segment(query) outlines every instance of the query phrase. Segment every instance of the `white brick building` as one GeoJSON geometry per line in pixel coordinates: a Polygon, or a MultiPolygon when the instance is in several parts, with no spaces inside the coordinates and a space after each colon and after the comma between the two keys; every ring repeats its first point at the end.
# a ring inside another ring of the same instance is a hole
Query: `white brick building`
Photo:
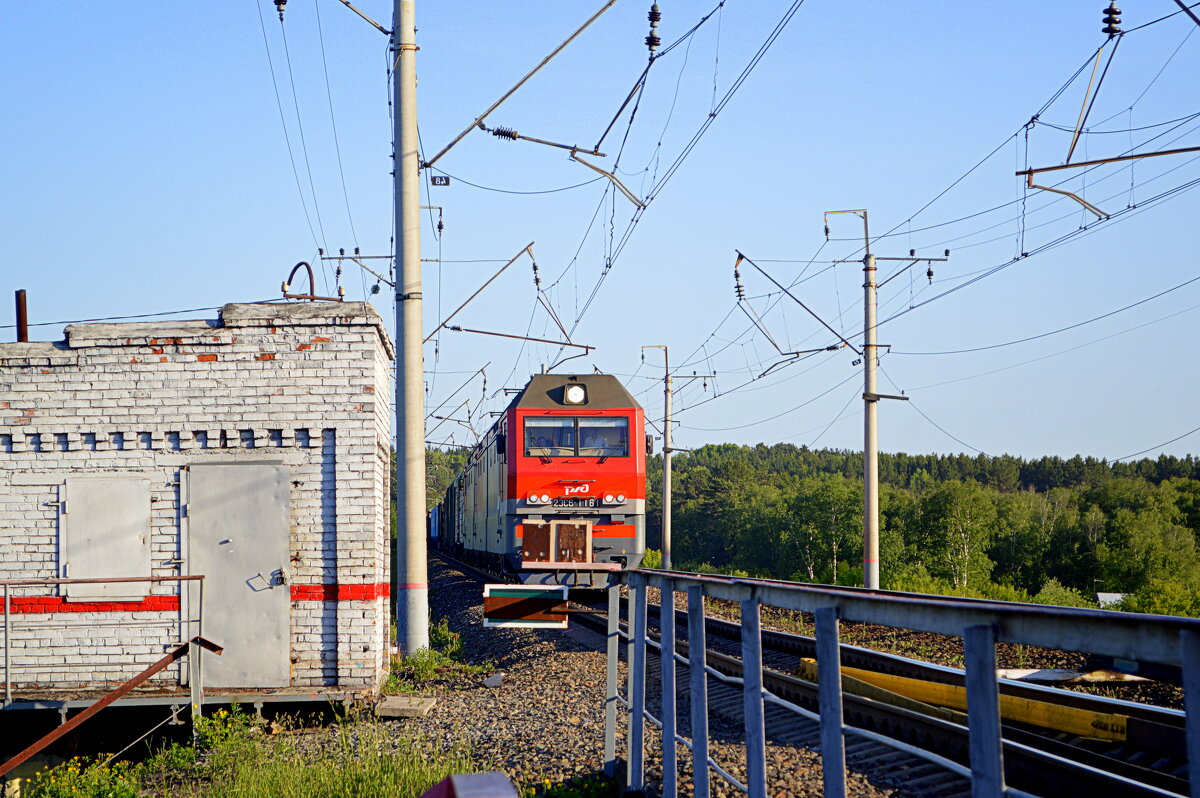
{"type": "MultiPolygon", "coordinates": [[[[197,321],[69,325],[62,343],[0,343],[0,580],[204,574],[203,635],[227,648],[224,657],[205,656],[205,687],[374,690],[385,672],[389,625],[389,476],[391,343],[375,310],[367,303],[227,304],[216,321],[197,321]]],[[[10,587],[8,672],[15,694],[118,683],[158,659],[169,645],[194,634],[200,591],[170,582],[10,587]]],[[[175,667],[158,676],[160,688],[179,683],[181,672],[175,667]]]]}

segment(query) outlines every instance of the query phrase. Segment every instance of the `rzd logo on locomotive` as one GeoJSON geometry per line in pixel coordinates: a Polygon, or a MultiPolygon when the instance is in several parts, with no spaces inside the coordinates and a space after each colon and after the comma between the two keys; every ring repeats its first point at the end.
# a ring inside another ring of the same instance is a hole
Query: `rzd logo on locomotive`
{"type": "Polygon", "coordinates": [[[585,494],[589,492],[590,486],[586,484],[581,485],[565,487],[565,494],[569,496],[573,494],[585,494]]]}

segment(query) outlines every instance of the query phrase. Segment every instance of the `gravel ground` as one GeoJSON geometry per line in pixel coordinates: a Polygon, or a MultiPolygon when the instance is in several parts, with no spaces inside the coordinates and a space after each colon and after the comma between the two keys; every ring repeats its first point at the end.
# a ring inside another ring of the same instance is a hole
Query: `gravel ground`
{"type": "MultiPolygon", "coordinates": [[[[602,770],[605,656],[595,648],[600,638],[589,632],[482,628],[482,594],[477,581],[435,560],[431,560],[431,613],[435,622],[445,617],[464,642],[463,659],[473,664],[489,664],[488,672],[478,675],[450,675],[429,684],[425,692],[438,700],[427,718],[389,721],[397,735],[420,740],[433,749],[465,744],[478,768],[503,770],[521,784],[533,786],[570,781],[602,770]],[[495,672],[504,673],[502,687],[484,688],[482,679],[495,672]]],[[[774,798],[822,795],[819,755],[805,748],[770,745],[768,752],[768,794],[774,798]]],[[[742,729],[715,716],[711,723],[712,756],[738,778],[745,780],[742,729]]],[[[658,795],[661,787],[661,737],[653,726],[647,725],[647,794],[658,795]]],[[[851,796],[906,796],[902,789],[852,773],[847,776],[851,796]]],[[[681,795],[690,795],[690,754],[680,746],[681,795]]],[[[714,774],[712,780],[714,796],[741,795],[714,774]]],[[[650,696],[652,712],[658,701],[650,696]]]]}

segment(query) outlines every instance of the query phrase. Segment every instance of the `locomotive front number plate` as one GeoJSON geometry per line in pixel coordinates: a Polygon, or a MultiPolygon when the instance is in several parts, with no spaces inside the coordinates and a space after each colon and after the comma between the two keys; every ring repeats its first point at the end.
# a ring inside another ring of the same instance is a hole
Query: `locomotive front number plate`
{"type": "Polygon", "coordinates": [[[551,500],[551,505],[555,507],[588,508],[593,508],[597,506],[597,498],[555,498],[551,500]]]}

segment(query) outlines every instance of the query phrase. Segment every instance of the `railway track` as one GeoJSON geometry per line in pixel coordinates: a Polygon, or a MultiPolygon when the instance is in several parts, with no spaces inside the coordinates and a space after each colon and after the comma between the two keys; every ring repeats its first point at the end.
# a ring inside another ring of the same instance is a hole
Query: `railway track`
{"type": "MultiPolygon", "coordinates": [[[[1184,712],[1041,686],[1000,680],[1000,695],[1081,713],[1125,717],[1123,741],[1103,741],[1008,720],[1003,729],[1006,778],[1009,786],[1038,795],[1140,795],[1188,794],[1184,712]]],[[[918,701],[895,706],[877,698],[848,693],[844,694],[844,724],[901,742],[901,747],[847,733],[846,758],[851,767],[915,795],[941,796],[970,795],[970,780],[961,773],[970,756],[965,716],[951,710],[923,711],[918,701]],[[910,749],[932,753],[939,762],[923,758],[910,749]]],[[[763,687],[785,701],[815,713],[819,709],[816,683],[796,675],[815,654],[815,641],[802,635],[762,630],[763,687]]],[[[963,671],[843,644],[841,656],[843,667],[941,685],[962,686],[963,671]]],[[[740,625],[708,615],[705,619],[708,667],[727,677],[741,678],[740,625]]],[[[820,725],[779,705],[767,704],[766,729],[769,745],[819,748],[820,725]]],[[[736,724],[742,722],[742,689],[710,677],[709,712],[736,724]]],[[[688,665],[677,660],[677,714],[680,734],[689,735],[688,665]]],[[[659,656],[647,656],[649,706],[652,713],[662,705],[654,687],[659,683],[659,656]]],[[[572,620],[604,636],[608,621],[600,612],[573,613],[572,620]]],[[[444,558],[486,580],[494,577],[450,558],[444,558]]],[[[652,646],[659,607],[650,605],[652,646]]],[[[677,611],[676,629],[687,629],[685,612],[677,611]]],[[[676,652],[686,653],[686,640],[676,639],[676,652]]]]}
{"type": "MultiPolygon", "coordinates": [[[[1032,734],[1045,739],[1054,753],[1113,768],[1139,780],[1186,793],[1187,779],[1185,712],[1062,689],[1000,679],[1000,695],[1098,715],[1114,715],[1127,718],[1125,741],[1107,742],[1042,730],[1032,724],[1008,724],[1013,739],[1029,742],[1032,734]]],[[[962,688],[965,684],[963,671],[952,668],[845,644],[841,646],[841,667],[962,688]]],[[[775,673],[794,674],[804,669],[804,663],[817,657],[814,638],[784,632],[762,630],[764,666],[775,673]]],[[[740,625],[729,620],[706,616],[706,633],[709,649],[737,659],[740,655],[740,625]]],[[[677,610],[677,629],[686,628],[686,612],[677,610]]],[[[652,620],[656,619],[660,608],[654,604],[647,608],[652,620]]]]}

